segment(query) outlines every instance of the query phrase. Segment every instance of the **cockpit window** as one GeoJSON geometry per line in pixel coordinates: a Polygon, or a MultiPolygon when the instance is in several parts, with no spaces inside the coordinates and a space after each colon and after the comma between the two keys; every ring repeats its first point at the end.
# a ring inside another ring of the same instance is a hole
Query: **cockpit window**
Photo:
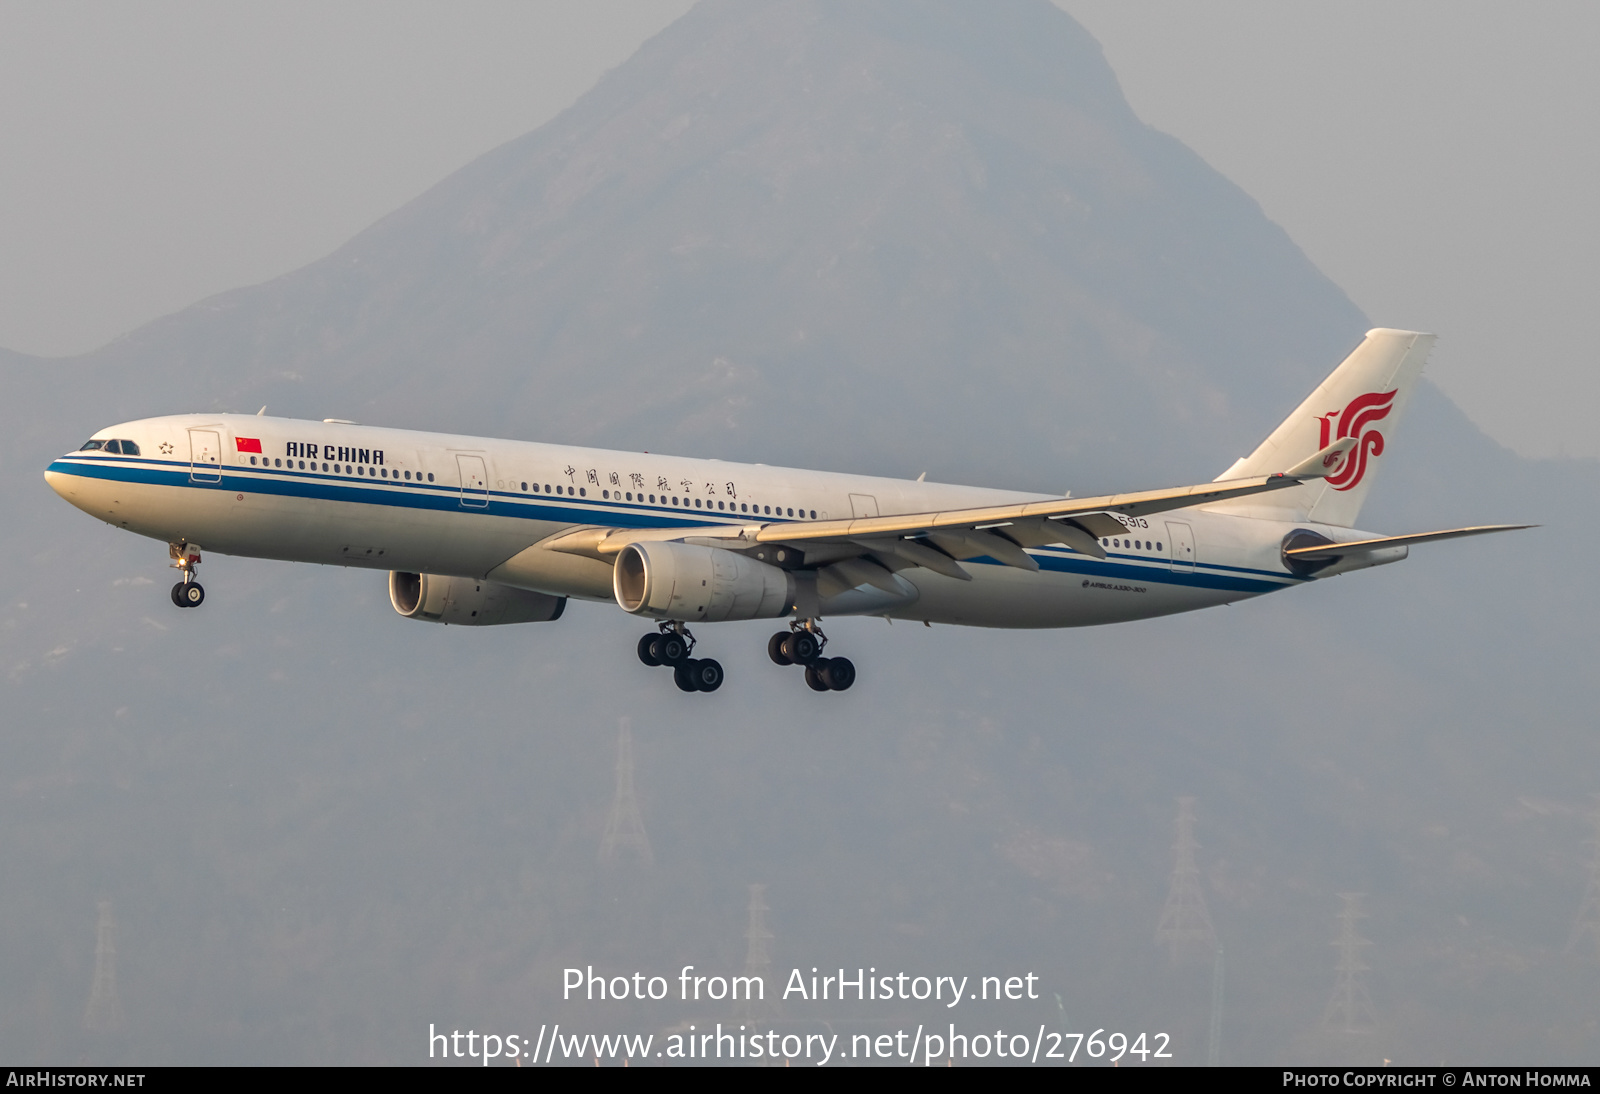
{"type": "Polygon", "coordinates": [[[80,451],[103,451],[108,453],[135,456],[141,455],[138,445],[130,440],[121,440],[115,439],[107,440],[91,439],[81,446],[80,451]]]}

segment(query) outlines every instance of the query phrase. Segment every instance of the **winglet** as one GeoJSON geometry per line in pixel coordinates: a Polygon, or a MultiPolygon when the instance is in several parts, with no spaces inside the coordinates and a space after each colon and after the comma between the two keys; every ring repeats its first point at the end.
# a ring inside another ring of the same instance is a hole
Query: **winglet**
{"type": "Polygon", "coordinates": [[[1359,437],[1346,437],[1332,443],[1283,473],[1289,478],[1303,479],[1325,478],[1335,473],[1343,464],[1350,451],[1361,441],[1359,437]]]}

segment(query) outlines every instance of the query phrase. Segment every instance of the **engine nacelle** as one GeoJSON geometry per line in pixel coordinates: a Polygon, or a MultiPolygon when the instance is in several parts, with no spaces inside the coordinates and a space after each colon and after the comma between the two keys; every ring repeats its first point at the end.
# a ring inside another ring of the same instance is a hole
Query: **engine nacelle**
{"type": "Polygon", "coordinates": [[[794,596],[794,581],[784,570],[733,551],[681,543],[649,541],[629,544],[622,549],[615,564],[613,580],[615,597],[621,607],[632,614],[691,622],[711,622],[779,617],[789,612],[794,596]]]}
{"type": "Polygon", "coordinates": [[[406,618],[439,623],[475,626],[552,621],[562,616],[567,598],[514,588],[478,579],[391,571],[389,577],[390,600],[395,610],[406,618]]]}

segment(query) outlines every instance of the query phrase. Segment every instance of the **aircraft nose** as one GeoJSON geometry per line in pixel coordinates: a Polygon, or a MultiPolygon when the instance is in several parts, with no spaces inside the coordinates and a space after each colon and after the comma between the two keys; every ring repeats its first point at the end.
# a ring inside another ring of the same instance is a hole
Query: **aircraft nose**
{"type": "Polygon", "coordinates": [[[48,485],[60,496],[70,501],[74,492],[73,487],[73,481],[74,477],[52,468],[44,471],[44,477],[48,485]]]}

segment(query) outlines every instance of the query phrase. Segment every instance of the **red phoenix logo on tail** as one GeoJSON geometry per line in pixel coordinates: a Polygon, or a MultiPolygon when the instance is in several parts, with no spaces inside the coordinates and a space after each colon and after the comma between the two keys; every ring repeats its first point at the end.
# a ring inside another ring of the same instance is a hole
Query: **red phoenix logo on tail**
{"type": "Polygon", "coordinates": [[[1383,393],[1369,393],[1353,399],[1342,412],[1334,411],[1318,418],[1320,425],[1320,447],[1324,448],[1338,440],[1358,438],[1357,442],[1350,450],[1339,470],[1325,479],[1328,484],[1341,491],[1352,489],[1361,482],[1365,475],[1369,458],[1381,455],[1384,450],[1384,438],[1381,432],[1365,427],[1388,416],[1398,389],[1383,393]]]}

